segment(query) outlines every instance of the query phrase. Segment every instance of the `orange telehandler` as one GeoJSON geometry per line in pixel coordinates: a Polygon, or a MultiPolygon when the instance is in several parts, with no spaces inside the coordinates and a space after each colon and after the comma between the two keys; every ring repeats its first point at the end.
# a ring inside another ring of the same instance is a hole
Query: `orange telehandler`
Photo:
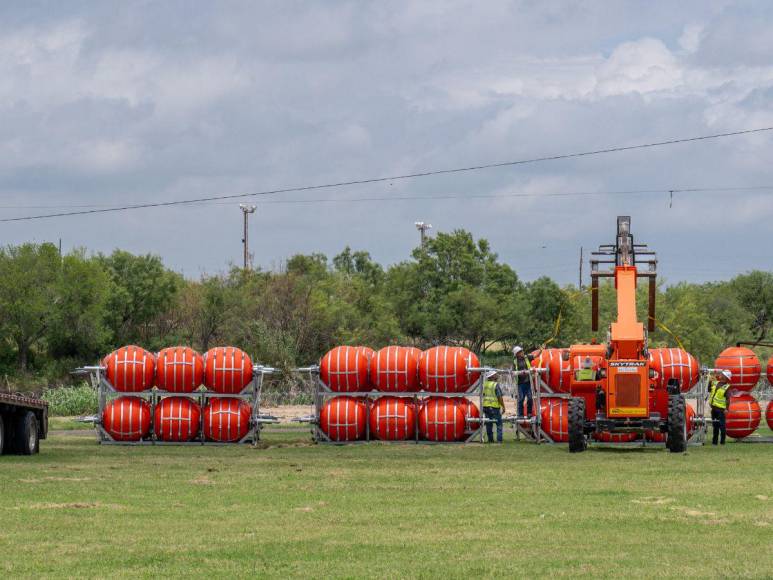
{"type": "Polygon", "coordinates": [[[598,295],[600,277],[613,278],[617,294],[617,318],[610,326],[606,344],[572,345],[567,354],[572,362],[571,369],[568,431],[570,452],[580,452],[586,450],[588,437],[592,436],[603,441],[624,441],[643,437],[646,430],[666,433],[666,446],[672,452],[686,451],[687,435],[685,400],[677,383],[669,384],[667,417],[651,409],[651,384],[655,371],[650,369],[647,331],[654,330],[657,260],[654,253],[641,244],[635,244],[630,229],[630,216],[618,216],[617,221],[617,235],[615,244],[602,246],[592,254],[591,273],[592,331],[598,331],[599,306],[598,295]],[[647,278],[649,282],[649,321],[647,330],[638,319],[636,308],[636,291],[638,278],[647,278]],[[637,266],[649,266],[640,271],[637,266]]]}

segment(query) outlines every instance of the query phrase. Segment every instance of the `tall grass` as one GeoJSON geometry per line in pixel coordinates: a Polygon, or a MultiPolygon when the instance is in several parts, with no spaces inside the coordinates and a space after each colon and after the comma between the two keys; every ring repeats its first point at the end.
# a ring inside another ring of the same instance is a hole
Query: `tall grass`
{"type": "Polygon", "coordinates": [[[98,409],[98,399],[96,390],[85,382],[75,386],[52,388],[45,391],[42,398],[49,402],[49,414],[52,416],[71,416],[93,414],[97,413],[98,409]]]}

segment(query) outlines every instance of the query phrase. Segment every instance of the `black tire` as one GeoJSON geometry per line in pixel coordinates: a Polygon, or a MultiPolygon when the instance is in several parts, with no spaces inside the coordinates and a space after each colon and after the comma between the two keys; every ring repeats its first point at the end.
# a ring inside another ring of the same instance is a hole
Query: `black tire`
{"type": "Polygon", "coordinates": [[[39,426],[34,413],[28,411],[16,421],[14,437],[15,441],[15,451],[23,455],[31,455],[39,452],[39,426]]]}
{"type": "Polygon", "coordinates": [[[582,398],[570,398],[568,408],[568,425],[569,451],[572,453],[583,452],[587,447],[587,440],[584,432],[585,414],[585,400],[582,398]]]}
{"type": "Polygon", "coordinates": [[[670,395],[668,404],[667,431],[666,447],[672,452],[677,453],[682,453],[686,451],[687,447],[686,405],[686,403],[683,395],[670,395]]]}
{"type": "Polygon", "coordinates": [[[1,414],[0,416],[0,455],[2,455],[4,451],[5,445],[5,432],[3,416],[1,414]]]}

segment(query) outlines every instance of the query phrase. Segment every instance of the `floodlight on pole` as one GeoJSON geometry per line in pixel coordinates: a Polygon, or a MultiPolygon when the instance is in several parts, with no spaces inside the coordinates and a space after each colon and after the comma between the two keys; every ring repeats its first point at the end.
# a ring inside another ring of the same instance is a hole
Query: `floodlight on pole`
{"type": "Polygon", "coordinates": [[[420,233],[420,240],[422,248],[425,244],[427,235],[427,231],[433,227],[431,224],[420,221],[415,222],[415,226],[420,233]]]}

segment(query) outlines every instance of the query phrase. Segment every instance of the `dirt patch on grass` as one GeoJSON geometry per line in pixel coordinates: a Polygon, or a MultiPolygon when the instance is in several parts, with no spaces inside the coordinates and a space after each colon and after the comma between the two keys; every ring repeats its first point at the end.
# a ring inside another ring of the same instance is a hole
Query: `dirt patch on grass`
{"type": "Polygon", "coordinates": [[[662,497],[654,496],[656,497],[644,497],[639,499],[631,500],[634,504],[653,505],[662,505],[674,502],[675,500],[674,498],[662,497]]]}
{"type": "Polygon", "coordinates": [[[82,482],[89,481],[93,478],[87,477],[60,477],[48,476],[46,477],[38,478],[18,479],[17,481],[21,483],[32,483],[30,484],[49,482],[82,482]]]}
{"type": "Polygon", "coordinates": [[[95,509],[99,508],[114,509],[122,509],[123,506],[112,504],[106,504],[99,502],[71,502],[67,503],[33,503],[23,507],[31,509],[95,509]]]}
{"type": "Polygon", "coordinates": [[[215,485],[215,482],[210,479],[207,476],[203,475],[194,479],[189,482],[195,485],[215,485]]]}

